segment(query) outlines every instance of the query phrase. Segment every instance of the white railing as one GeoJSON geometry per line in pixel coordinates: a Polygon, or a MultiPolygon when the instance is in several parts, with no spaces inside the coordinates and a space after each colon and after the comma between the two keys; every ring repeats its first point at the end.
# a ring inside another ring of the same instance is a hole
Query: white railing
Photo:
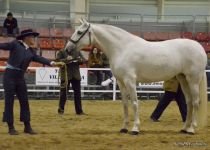
{"type": "MultiPolygon", "coordinates": [[[[156,94],[164,93],[161,83],[157,84],[152,83],[150,84],[141,84],[137,85],[137,93],[158,93],[156,94]],[[148,89],[148,90],[138,90],[139,88],[148,89]],[[156,90],[149,90],[150,89],[158,89],[156,90]]],[[[117,89],[117,83],[115,77],[113,80],[113,86],[111,90],[84,90],[84,87],[89,87],[89,85],[85,86],[82,86],[82,88],[81,92],[84,93],[112,93],[113,97],[113,101],[117,100],[116,99],[116,94],[120,92],[121,91],[117,89]]],[[[28,92],[59,92],[59,90],[51,89],[28,89],[28,92]]],[[[95,70],[106,71],[110,71],[110,69],[108,68],[85,68],[88,70],[95,70]]],[[[36,70],[37,67],[29,67],[28,70],[36,70]]],[[[0,66],[0,69],[5,69],[5,66],[0,66]]],[[[0,92],[2,92],[5,90],[1,89],[0,88],[0,92]]],[[[210,72],[210,70],[206,70],[206,72],[210,72]]],[[[69,90],[69,92],[73,92],[73,90],[69,90]]],[[[208,91],[208,94],[210,94],[210,91],[208,91]]],[[[50,86],[45,86],[48,87],[50,86]]]]}

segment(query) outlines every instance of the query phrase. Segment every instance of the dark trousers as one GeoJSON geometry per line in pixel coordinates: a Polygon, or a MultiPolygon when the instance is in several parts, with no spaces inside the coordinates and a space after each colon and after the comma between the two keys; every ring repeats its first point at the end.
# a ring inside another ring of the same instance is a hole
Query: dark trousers
{"type": "Polygon", "coordinates": [[[68,81],[67,89],[65,88],[61,88],[60,90],[60,94],[59,107],[64,110],[64,108],[67,98],[67,91],[68,93],[70,83],[71,83],[74,94],[74,102],[76,114],[79,114],[83,112],[82,108],[81,99],[81,87],[80,80],[72,79],[68,81]]]}
{"type": "Polygon", "coordinates": [[[163,112],[173,99],[175,99],[176,102],[179,108],[181,115],[183,123],[186,119],[187,111],[187,107],[184,95],[182,91],[180,86],[179,85],[177,92],[175,92],[165,91],[165,93],[162,98],[158,103],[158,104],[155,109],[151,116],[151,118],[158,120],[163,112]]]}
{"type": "Polygon", "coordinates": [[[20,121],[25,122],[31,121],[30,120],[30,113],[28,100],[26,83],[25,82],[24,77],[24,73],[21,71],[10,69],[6,69],[3,80],[4,91],[5,95],[5,104],[3,116],[3,122],[7,122],[12,123],[14,120],[14,115],[13,111],[14,103],[14,97],[15,93],[18,99],[19,99],[20,107],[20,121]]]}
{"type": "Polygon", "coordinates": [[[97,80],[96,84],[99,85],[101,85],[102,79],[102,71],[98,70],[93,70],[92,72],[96,75],[97,79],[97,80]]]}
{"type": "Polygon", "coordinates": [[[112,75],[111,71],[107,70],[109,71],[102,71],[105,73],[105,77],[108,78],[112,78],[113,75],[112,75]]]}
{"type": "Polygon", "coordinates": [[[13,36],[19,33],[19,29],[17,28],[12,29],[4,28],[3,29],[2,34],[4,35],[8,35],[13,36]]]}
{"type": "MultiPolygon", "coordinates": [[[[92,70],[92,72],[96,75],[97,79],[97,80],[96,84],[99,85],[101,85],[102,79],[102,71],[100,70],[92,70]]],[[[96,64],[91,67],[92,68],[102,68],[102,66],[98,64],[96,64]]]]}

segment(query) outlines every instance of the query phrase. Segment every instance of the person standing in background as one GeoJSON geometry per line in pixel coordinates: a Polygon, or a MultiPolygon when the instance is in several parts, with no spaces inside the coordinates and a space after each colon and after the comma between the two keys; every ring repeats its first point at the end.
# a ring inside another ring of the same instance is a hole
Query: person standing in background
{"type": "Polygon", "coordinates": [[[67,92],[68,94],[70,83],[72,86],[72,88],[74,92],[74,100],[75,110],[77,115],[84,115],[83,108],[82,110],[81,95],[81,78],[79,66],[85,62],[85,60],[82,54],[78,51],[74,49],[69,49],[67,50],[61,50],[57,53],[56,57],[57,61],[60,61],[65,63],[66,65],[67,77],[67,81],[65,81],[66,77],[65,72],[65,67],[61,67],[60,70],[61,81],[60,90],[60,95],[58,111],[59,114],[63,114],[64,113],[64,109],[67,98],[67,92]]]}

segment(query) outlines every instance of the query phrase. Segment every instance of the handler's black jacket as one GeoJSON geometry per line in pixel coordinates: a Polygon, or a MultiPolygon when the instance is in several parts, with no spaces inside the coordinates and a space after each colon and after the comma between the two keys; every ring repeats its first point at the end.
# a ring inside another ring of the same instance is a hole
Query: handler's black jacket
{"type": "Polygon", "coordinates": [[[7,63],[14,67],[18,68],[25,72],[31,61],[39,62],[43,64],[51,66],[50,65],[50,63],[51,61],[36,54],[35,50],[33,48],[29,48],[26,50],[25,46],[19,41],[17,40],[15,40],[9,43],[0,43],[0,49],[5,50],[9,50],[10,52],[10,54],[7,63]]]}

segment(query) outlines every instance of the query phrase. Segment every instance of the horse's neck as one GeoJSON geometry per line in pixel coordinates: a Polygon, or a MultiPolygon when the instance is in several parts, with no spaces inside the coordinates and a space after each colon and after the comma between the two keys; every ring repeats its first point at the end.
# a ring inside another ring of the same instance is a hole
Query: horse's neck
{"type": "Polygon", "coordinates": [[[119,28],[107,25],[92,25],[92,29],[94,36],[94,44],[98,46],[106,55],[111,61],[113,57],[114,58],[118,56],[117,55],[123,51],[124,49],[125,44],[132,40],[133,36],[127,32],[119,28]]]}

